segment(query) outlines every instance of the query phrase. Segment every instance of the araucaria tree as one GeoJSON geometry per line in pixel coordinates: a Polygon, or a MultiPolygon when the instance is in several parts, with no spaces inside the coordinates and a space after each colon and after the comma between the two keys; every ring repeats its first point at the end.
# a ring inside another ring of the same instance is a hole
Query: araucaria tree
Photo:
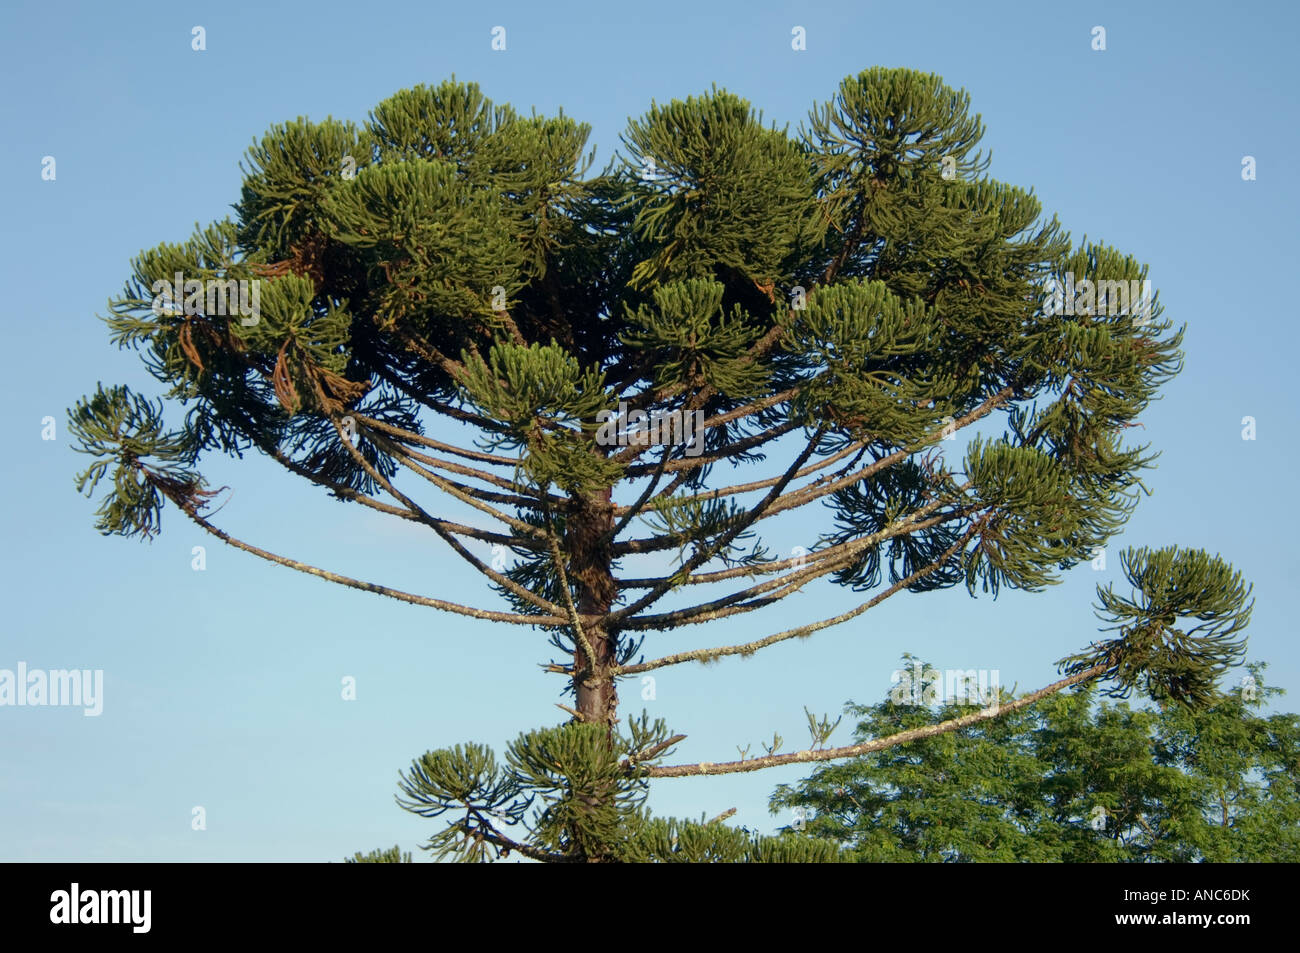
{"type": "MultiPolygon", "coordinates": [[[[596,175],[586,126],[566,117],[521,116],[457,81],[400,92],[376,107],[366,123],[299,120],[275,127],[251,150],[235,217],[141,254],[107,321],[117,345],[135,347],[186,414],[178,430],[164,428],[161,406],[119,387],[100,390],[70,411],[73,430],[96,460],[78,484],[86,492],[112,474],[97,526],[104,533],[151,537],[165,501],[227,544],[299,572],[445,612],[539,630],[559,654],[546,667],[572,690],[569,722],[520,735],[501,764],[480,744],[427,753],[402,778],[403,805],[426,816],[449,815],[430,848],[474,860],[513,851],[543,861],[832,859],[835,848],[789,837],[757,838],[723,825],[652,818],[643,803],[651,778],[731,772],[861,754],[864,745],[786,753],[728,763],[663,764],[677,740],[662,720],[617,717],[619,680],[665,667],[752,653],[854,619],[901,590],[1040,588],[1108,542],[1131,512],[1152,457],[1123,438],[1160,385],[1179,369],[1181,333],[1164,321],[1138,261],[1098,243],[1075,246],[1029,192],[988,179],[968,96],[916,71],[872,69],[848,78],[797,134],[765,125],[747,102],[723,90],[653,108],[624,133],[625,154],[596,175]],[[203,453],[257,451],[339,499],[427,527],[432,541],[483,573],[502,601],[483,607],[344,576],[229,535],[211,521],[212,490],[196,468],[203,453]],[[642,651],[648,634],[754,613],[821,579],[865,594],[857,608],[746,642],[663,655],[642,651]],[[834,515],[812,552],[780,559],[756,535],[781,513],[827,505],[834,515]],[[1003,435],[970,439],[960,460],[942,452],[947,437],[1005,414],[1003,435]],[[473,508],[472,526],[440,515],[431,496],[473,508]],[[731,471],[771,459],[777,466],[746,481],[731,471]],[[668,555],[677,559],[668,575],[637,574],[668,555]]],[[[1172,547],[1129,554],[1138,594],[1106,603],[1119,631],[1068,661],[1066,677],[1043,691],[1101,678],[1121,690],[1138,682],[1194,704],[1212,695],[1216,676],[1239,656],[1246,589],[1219,558],[1172,547]]]]}

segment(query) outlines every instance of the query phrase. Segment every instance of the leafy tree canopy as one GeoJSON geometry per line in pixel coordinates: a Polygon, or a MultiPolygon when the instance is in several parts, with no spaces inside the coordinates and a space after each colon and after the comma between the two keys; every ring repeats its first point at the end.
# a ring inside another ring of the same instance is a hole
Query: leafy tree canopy
{"type": "MultiPolygon", "coordinates": [[[[752,653],[855,618],[894,594],[964,585],[970,593],[1042,589],[1108,544],[1134,508],[1155,455],[1124,438],[1181,363],[1181,336],[1147,288],[1147,266],[1102,242],[1072,240],[1029,190],[990,178],[969,96],[928,73],[876,67],[846,78],[795,133],[766,123],[744,98],[716,88],[630,120],[617,158],[597,172],[586,125],[566,116],[523,115],[457,80],[397,92],[361,122],[299,119],[274,126],[249,149],[234,215],[140,253],[106,319],[114,344],[137,351],[164,391],[159,402],[103,384],[69,411],[71,431],[92,462],[77,480],[83,493],[104,490],[95,525],[105,534],[152,539],[167,503],[223,542],[278,565],[367,592],[479,620],[540,630],[559,655],[544,666],[573,698],[572,722],[521,734],[502,761],[470,743],[426,754],[402,780],[405,807],[451,820],[428,846],[474,860],[510,851],[549,860],[822,857],[825,845],[793,838],[752,839],[719,823],[652,820],[641,804],[648,779],[736,771],[861,753],[836,749],[783,753],[718,765],[657,763],[682,736],[618,713],[618,684],[659,668],[752,653]],[[216,526],[202,460],[256,451],[339,500],[428,528],[432,544],[482,573],[498,598],[492,606],[394,588],[267,551],[216,526]],[[736,644],[644,657],[650,636],[757,612],[821,579],[873,595],[852,610],[736,644]],[[772,518],[812,505],[829,508],[828,531],[806,554],[781,559],[758,536],[772,518]],[[1006,424],[946,453],[946,440],[997,415],[1006,424]],[[728,485],[717,473],[773,459],[776,471],[728,485]],[[637,563],[672,555],[673,571],[638,575],[637,563]],[[532,831],[516,842],[497,826],[527,819],[532,831]],[[183,412],[170,428],[162,420],[167,404],[183,412]]],[[[1214,700],[1213,681],[1240,656],[1248,586],[1219,558],[1173,546],[1126,555],[1136,595],[1102,597],[1118,635],[1072,658],[1062,686],[1100,678],[1197,706],[1214,700]]]]}
{"type": "MultiPolygon", "coordinates": [[[[1103,701],[1089,684],[973,727],[909,743],[818,770],[802,783],[780,786],[770,801],[773,811],[799,808],[803,835],[840,846],[859,862],[1295,862],[1300,859],[1300,714],[1262,714],[1266,701],[1283,690],[1263,684],[1264,663],[1253,663],[1238,688],[1202,710],[1166,702],[1138,708],[1103,701]]],[[[892,699],[872,706],[849,705],[845,712],[858,719],[856,735],[862,741],[959,716],[966,705],[896,704],[892,699]]]]}

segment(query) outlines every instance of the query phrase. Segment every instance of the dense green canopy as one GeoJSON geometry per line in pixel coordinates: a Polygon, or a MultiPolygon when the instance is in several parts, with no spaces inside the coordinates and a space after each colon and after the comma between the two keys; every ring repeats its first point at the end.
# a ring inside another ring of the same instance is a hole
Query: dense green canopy
{"type": "MultiPolygon", "coordinates": [[[[547,860],[663,856],[667,836],[693,856],[769,856],[722,826],[654,827],[637,806],[635,786],[657,771],[691,773],[694,766],[655,766],[635,732],[618,742],[617,683],[650,669],[754,651],[852,618],[898,591],[1040,589],[1106,545],[1133,509],[1153,455],[1124,436],[1180,363],[1181,337],[1145,288],[1147,267],[1100,242],[1073,242],[1029,191],[990,178],[969,96],[915,70],[873,68],[846,79],[797,132],[767,124],[745,99],[718,88],[630,120],[616,161],[595,172],[588,126],[565,116],[524,116],[457,80],[397,92],[360,123],[300,119],[275,126],[250,148],[234,216],[139,254],[107,320],[115,344],[136,349],[164,389],[162,404],[104,386],[70,410],[72,431],[94,460],[78,487],[111,484],[97,516],[102,533],[152,537],[165,501],[227,544],[333,582],[477,619],[540,628],[561,656],[546,666],[574,697],[573,723],[520,737],[505,775],[479,746],[433,753],[410,784],[408,807],[458,805],[456,850],[508,849],[488,819],[542,797],[529,850],[547,860]],[[340,499],[422,525],[486,578],[500,598],[493,608],[394,589],[268,552],[213,525],[201,460],[255,450],[340,499]],[[737,646],[707,647],[634,662],[647,634],[758,611],[819,578],[876,594],[856,610],[737,646]],[[782,560],[761,543],[764,521],[812,503],[830,507],[831,528],[812,552],[782,560]],[[726,486],[716,471],[771,460],[777,473],[726,486]],[[417,490],[473,508],[475,525],[438,515],[417,490]],[[637,577],[638,558],[675,553],[672,573],[637,577]],[[948,455],[947,439],[979,424],[985,433],[948,455]],[[711,596],[684,607],[663,607],[702,586],[711,596]],[[184,413],[169,431],[161,422],[166,403],[184,413]],[[483,559],[484,545],[509,555],[510,566],[483,559]],[[682,427],[648,430],[668,414],[682,427]]],[[[1073,667],[1071,675],[1161,686],[1171,698],[1205,702],[1215,675],[1237,658],[1234,615],[1246,592],[1225,564],[1169,549],[1151,556],[1146,604],[1114,605],[1122,635],[1073,667]],[[1186,633],[1173,627],[1179,614],[1204,620],[1186,633]]]]}
{"type": "MultiPolygon", "coordinates": [[[[1196,710],[1174,704],[1139,707],[1101,702],[1089,686],[1061,694],[975,728],[911,743],[819,770],[801,784],[781,786],[771,800],[773,812],[802,811],[798,828],[808,838],[840,846],[858,862],[1295,862],[1300,860],[1300,715],[1264,714],[1260,710],[1282,690],[1265,685],[1262,664],[1253,664],[1237,686],[1207,708],[1196,710]]],[[[892,700],[870,706],[849,705],[860,738],[887,736],[906,728],[953,716],[963,705],[896,704],[892,700]]]]}

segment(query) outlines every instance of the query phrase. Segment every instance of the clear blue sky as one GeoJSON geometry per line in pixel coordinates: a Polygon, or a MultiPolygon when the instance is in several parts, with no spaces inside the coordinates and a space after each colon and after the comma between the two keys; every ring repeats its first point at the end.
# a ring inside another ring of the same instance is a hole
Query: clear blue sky
{"type": "MultiPolygon", "coordinates": [[[[1168,316],[1188,326],[1185,369],[1135,430],[1164,454],[1119,545],[1191,545],[1224,555],[1256,585],[1250,653],[1300,705],[1300,651],[1286,613],[1297,572],[1297,515],[1284,501],[1297,460],[1295,264],[1297,260],[1296,7],[1292,4],[774,3],[327,3],[7,3],[1,13],[0,269],[11,300],[4,322],[11,360],[0,380],[9,431],[0,483],[5,619],[0,629],[0,667],[104,669],[104,714],[94,719],[67,708],[0,708],[0,860],[328,860],[396,842],[411,850],[432,827],[394,806],[397,772],[425,750],[471,739],[501,747],[519,731],[562,720],[544,636],[407,606],[296,574],[208,540],[172,510],[152,545],[96,535],[90,501],[75,495],[65,410],[102,380],[158,393],[134,355],[113,349],[99,315],[127,277],[130,256],[225,215],[238,196],[242,152],[273,123],[299,116],[361,119],[395,90],[448,77],[477,81],[494,100],[590,121],[602,165],[628,120],[651,105],[723,85],[792,128],[847,75],[877,64],[933,71],[972,94],[999,179],[1031,188],[1074,235],[1104,240],[1148,263],[1168,316]],[[191,546],[208,545],[206,572],[191,571],[191,546]],[[340,679],[357,678],[358,700],[340,700],[340,679]],[[507,51],[490,50],[493,26],[507,27],[507,51]],[[1244,155],[1257,157],[1258,181],[1240,178],[1244,155]],[[790,50],[794,25],[807,28],[807,51],[790,50]],[[58,418],[57,440],[41,441],[41,419],[58,418]],[[1093,26],[1107,28],[1107,51],[1090,49],[1093,26]],[[190,830],[193,806],[206,808],[207,831],[190,830]],[[207,51],[191,50],[192,26],[206,28],[207,51]],[[1245,415],[1257,418],[1258,440],[1240,438],[1245,415]],[[45,155],[56,157],[57,179],[41,180],[45,155]]],[[[1114,543],[1106,572],[1084,564],[1047,592],[972,599],[963,591],[899,596],[851,624],[741,660],[659,671],[654,702],[627,685],[623,713],[644,706],[689,736],[677,759],[722,761],[780,731],[790,751],[805,740],[803,704],[822,712],[883,697],[903,650],[943,667],[997,670],[1022,691],[1052,681],[1055,661],[1095,638],[1094,585],[1119,577],[1114,543]]],[[[495,598],[438,541],[338,503],[255,459],[205,465],[209,479],[234,491],[218,522],[252,543],[326,567],[436,596],[495,598]]],[[[738,807],[733,823],[769,830],[792,819],[766,812],[771,788],[808,772],[793,769],[714,779],[659,781],[650,800],[656,812],[692,816],[738,807]]],[[[766,613],[648,640],[650,654],[753,638],[857,603],[826,583],[766,613]]],[[[823,515],[776,524],[771,545],[812,547],[823,515]]]]}

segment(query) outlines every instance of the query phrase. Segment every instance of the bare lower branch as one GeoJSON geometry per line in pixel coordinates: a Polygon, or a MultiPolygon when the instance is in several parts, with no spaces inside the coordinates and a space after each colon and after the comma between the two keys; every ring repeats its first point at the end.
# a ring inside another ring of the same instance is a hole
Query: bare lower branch
{"type": "MultiPolygon", "coordinates": [[[[692,471],[711,463],[732,460],[737,454],[748,451],[787,434],[803,428],[801,423],[787,422],[772,427],[758,434],[752,435],[723,446],[713,451],[693,457],[684,457],[667,463],[664,469],[671,472],[682,471],[692,471]]],[[[633,477],[644,475],[655,470],[655,464],[643,464],[640,469],[635,467],[629,468],[628,476],[633,477]]],[[[647,447],[634,448],[644,451],[647,447]]]]}
{"type": "Polygon", "coordinates": [[[405,466],[448,494],[476,509],[487,514],[509,526],[525,536],[545,542],[545,534],[536,527],[508,515],[476,499],[450,482],[421,466],[406,453],[398,449],[392,444],[385,440],[384,450],[405,466]]]}
{"type": "Polygon", "coordinates": [[[169,494],[169,498],[198,525],[211,534],[232,546],[277,564],[345,586],[386,596],[408,603],[439,609],[474,618],[525,625],[547,625],[564,624],[565,618],[557,615],[525,615],[474,608],[443,600],[421,596],[345,576],[266,551],[236,538],[214,526],[201,516],[190,501],[169,494]]]}
{"type": "MultiPolygon", "coordinates": [[[[765,489],[773,485],[781,477],[777,476],[761,480],[709,490],[683,498],[683,501],[710,500],[765,489]]],[[[840,460],[852,455],[863,452],[864,444],[860,442],[854,442],[847,447],[818,462],[801,468],[793,477],[797,479],[832,465],[840,460]]],[[[670,494],[674,487],[668,487],[660,495],[670,494]]]]}
{"type": "Polygon", "coordinates": [[[643,762],[651,760],[687,738],[685,734],[676,734],[622,761],[620,767],[627,770],[643,762]]]}
{"type": "Polygon", "coordinates": [[[650,767],[643,769],[646,777],[678,777],[749,772],[782,765],[826,761],[855,757],[969,727],[1018,710],[1071,686],[1096,678],[1107,670],[1108,665],[1103,663],[1056,682],[1012,702],[996,704],[982,710],[937,724],[908,730],[886,737],[859,744],[821,750],[808,749],[781,755],[770,755],[746,760],[721,763],[700,762],[695,764],[650,767]]]}
{"type": "MultiPolygon", "coordinates": [[[[683,566],[680,572],[688,574],[714,557],[740,535],[778,499],[795,472],[804,465],[824,433],[824,427],[818,427],[803,450],[785,471],[781,480],[734,526],[721,534],[718,539],[706,547],[701,547],[683,566]]],[[[674,587],[671,578],[658,585],[627,607],[611,614],[608,618],[610,624],[615,625],[655,602],[674,587]]]]}
{"type": "Polygon", "coordinates": [[[354,412],[353,416],[369,429],[385,433],[404,443],[411,443],[427,447],[467,459],[503,466],[518,467],[518,460],[514,458],[498,456],[484,452],[466,450],[395,426],[384,421],[354,412]]]}
{"type": "Polygon", "coordinates": [[[671,452],[671,447],[665,447],[663,454],[647,486],[641,495],[632,505],[625,508],[614,506],[613,515],[620,518],[608,535],[608,539],[612,541],[625,529],[628,524],[644,507],[662,477],[671,452]]]}
{"type": "MultiPolygon", "coordinates": [[[[857,472],[837,479],[823,478],[788,494],[765,512],[761,518],[767,519],[786,511],[804,506],[870,477],[888,467],[898,463],[928,446],[941,440],[947,428],[930,433],[913,447],[900,449],[875,461],[857,472]]],[[[978,407],[952,424],[954,430],[961,429],[981,419],[1012,395],[1013,388],[1008,386],[986,400],[978,407]]]]}
{"type": "Polygon", "coordinates": [[[652,615],[638,616],[621,623],[620,629],[630,630],[649,629],[660,631],[709,621],[742,612],[751,611],[780,600],[811,582],[852,564],[861,551],[896,537],[923,530],[967,515],[967,511],[956,511],[917,523],[913,521],[943,504],[935,503],[920,510],[874,534],[824,551],[821,559],[809,562],[792,572],[714,600],[683,609],[652,615]]]}
{"type": "MultiPolygon", "coordinates": [[[[518,506],[534,506],[540,497],[530,492],[530,488],[512,480],[472,467],[459,464],[416,451],[408,449],[407,452],[411,458],[436,469],[467,477],[510,491],[512,495],[494,494],[494,496],[518,506]]],[[[562,502],[561,498],[553,496],[553,502],[562,502]]]]}
{"type": "MultiPolygon", "coordinates": [[[[562,612],[560,607],[488,566],[468,551],[463,544],[450,533],[435,525],[436,521],[415,502],[403,494],[358,451],[343,427],[337,414],[328,411],[328,417],[345,449],[359,466],[386,491],[401,503],[422,517],[423,521],[460,556],[482,574],[516,595],[549,613],[558,614],[562,612]]],[[[319,382],[314,382],[318,400],[325,405],[319,382]]],[[[484,504],[473,504],[480,508],[492,509],[484,504]]],[[[447,483],[434,474],[433,479],[442,483],[447,483]]],[[[405,455],[397,454],[399,460],[405,455]]],[[[462,496],[453,490],[453,495],[462,496]]],[[[528,527],[536,533],[535,527],[528,527]]]]}
{"type": "Polygon", "coordinates": [[[264,451],[290,471],[328,489],[336,495],[374,510],[409,521],[431,526],[435,525],[449,532],[482,541],[526,548],[538,548],[538,544],[533,541],[428,516],[409,509],[381,502],[351,487],[320,475],[297,463],[277,449],[264,446],[264,451]]]}
{"type": "Polygon", "coordinates": [[[974,535],[981,521],[976,521],[965,534],[934,561],[900,580],[868,601],[849,611],[827,619],[783,631],[753,642],[710,649],[701,649],[678,653],[647,662],[616,668],[614,675],[624,676],[691,661],[710,660],[732,655],[748,656],[762,648],[793,638],[801,638],[859,616],[941,566],[963,547],[974,535]]]}
{"type": "MultiPolygon", "coordinates": [[[[799,388],[795,387],[755,401],[738,408],[718,414],[702,422],[700,428],[701,432],[714,428],[751,415],[790,399],[798,393],[799,388]]],[[[693,410],[702,407],[712,394],[712,388],[706,386],[692,396],[682,410],[693,410]]],[[[629,448],[615,458],[621,461],[634,459],[644,451],[636,448],[629,448]]],[[[644,464],[628,467],[628,474],[633,477],[646,474],[652,466],[644,464]]],[[[639,402],[635,398],[629,403],[632,408],[640,407],[639,402]]]]}
{"type": "MultiPolygon", "coordinates": [[[[766,506],[752,522],[769,519],[781,513],[807,505],[870,477],[910,456],[942,438],[944,431],[937,430],[925,437],[914,446],[902,448],[877,460],[853,473],[838,477],[827,476],[786,494],[766,506]]],[[[682,540],[671,536],[655,536],[622,541],[614,544],[614,550],[617,555],[623,555],[661,551],[679,546],[682,540]]],[[[985,400],[980,406],[954,423],[954,428],[960,429],[982,418],[1013,394],[1013,388],[1008,386],[985,400]]],[[[792,477],[783,475],[776,480],[786,481],[781,484],[782,491],[792,477]]],[[[704,493],[695,498],[707,498],[710,494],[704,493]]],[[[775,486],[775,481],[761,481],[775,486]]]]}

